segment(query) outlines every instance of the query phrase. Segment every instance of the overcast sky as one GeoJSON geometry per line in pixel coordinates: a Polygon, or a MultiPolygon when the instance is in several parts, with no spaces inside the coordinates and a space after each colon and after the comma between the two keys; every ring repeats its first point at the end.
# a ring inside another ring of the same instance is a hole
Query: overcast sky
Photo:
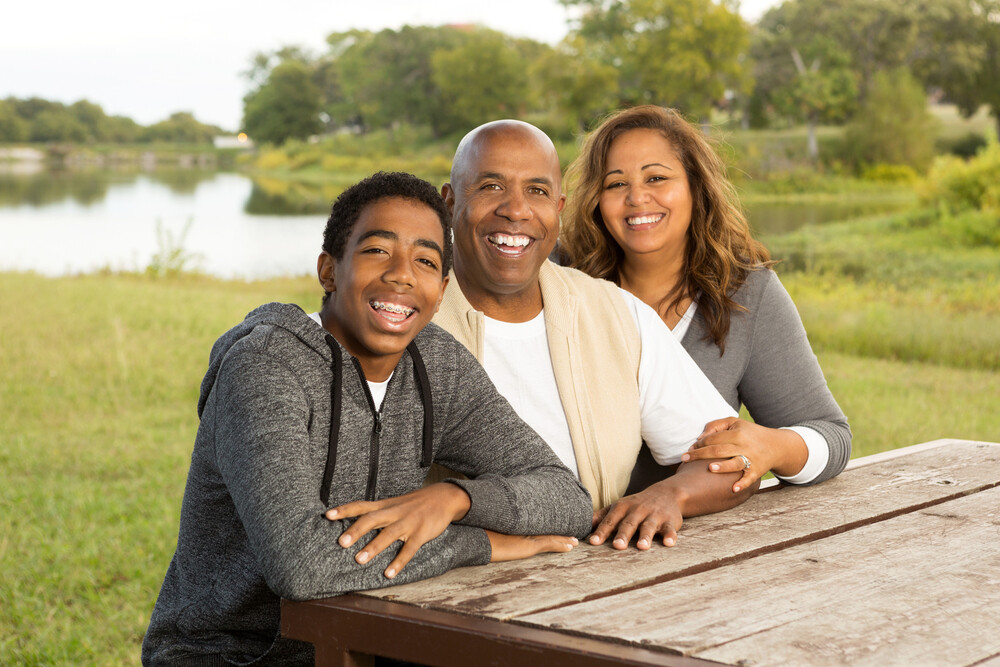
{"type": "MultiPolygon", "coordinates": [[[[0,98],[36,96],[69,104],[83,98],[102,106],[109,115],[126,115],[146,126],[164,119],[176,111],[192,111],[200,121],[235,131],[240,122],[247,85],[242,76],[253,54],[294,44],[321,53],[327,34],[356,28],[374,30],[412,25],[437,25],[449,23],[478,23],[508,33],[554,44],[567,34],[568,11],[555,0],[508,0],[488,3],[465,0],[389,0],[385,1],[301,0],[176,0],[148,4],[134,0],[35,1],[6,2],[0,27],[0,98]]],[[[753,21],[778,0],[742,0],[741,14],[753,21]]]]}

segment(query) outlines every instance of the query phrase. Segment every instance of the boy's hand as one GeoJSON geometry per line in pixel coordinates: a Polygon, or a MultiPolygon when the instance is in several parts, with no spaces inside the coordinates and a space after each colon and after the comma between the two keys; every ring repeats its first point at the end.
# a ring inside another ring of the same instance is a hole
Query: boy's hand
{"type": "Polygon", "coordinates": [[[379,530],[378,534],[354,557],[357,562],[363,564],[369,561],[398,540],[404,542],[399,552],[385,570],[384,575],[390,579],[396,576],[412,558],[421,546],[437,537],[454,521],[460,520],[469,510],[471,501],[467,493],[459,486],[445,482],[440,482],[400,496],[377,501],[356,501],[330,509],[326,513],[326,519],[333,520],[356,518],[355,522],[341,534],[338,543],[345,548],[351,546],[362,536],[373,530],[379,530]]]}
{"type": "Polygon", "coordinates": [[[491,562],[511,561],[526,558],[540,553],[557,552],[569,552],[579,541],[574,537],[570,537],[553,535],[521,536],[502,534],[490,530],[486,530],[492,549],[491,562]]]}

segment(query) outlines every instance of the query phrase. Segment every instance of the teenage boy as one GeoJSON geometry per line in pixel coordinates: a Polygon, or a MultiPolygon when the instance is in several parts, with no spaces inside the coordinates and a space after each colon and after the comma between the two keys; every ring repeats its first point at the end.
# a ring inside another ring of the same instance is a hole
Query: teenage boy
{"type": "Polygon", "coordinates": [[[311,317],[294,305],[268,304],[254,311],[215,343],[199,401],[200,422],[182,507],[178,542],[144,639],[142,660],[147,664],[220,664],[261,660],[253,664],[312,664],[312,646],[279,637],[279,598],[318,598],[425,578],[453,568],[573,548],[575,537],[514,537],[547,533],[584,537],[590,528],[591,498],[542,440],[516,416],[466,349],[430,321],[442,301],[451,259],[450,214],[433,186],[407,174],[379,173],[348,189],[333,203],[317,271],[325,294],[321,311],[311,317]],[[472,477],[421,487],[431,462],[438,462],[472,477]]]}

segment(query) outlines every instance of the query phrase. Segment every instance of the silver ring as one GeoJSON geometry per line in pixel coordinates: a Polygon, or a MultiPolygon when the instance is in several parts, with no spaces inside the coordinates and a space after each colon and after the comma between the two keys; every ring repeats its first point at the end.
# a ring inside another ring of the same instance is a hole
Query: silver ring
{"type": "Polygon", "coordinates": [[[751,463],[749,459],[745,456],[741,454],[742,455],[737,455],[737,457],[742,459],[744,464],[743,466],[743,470],[747,470],[751,467],[751,463]]]}

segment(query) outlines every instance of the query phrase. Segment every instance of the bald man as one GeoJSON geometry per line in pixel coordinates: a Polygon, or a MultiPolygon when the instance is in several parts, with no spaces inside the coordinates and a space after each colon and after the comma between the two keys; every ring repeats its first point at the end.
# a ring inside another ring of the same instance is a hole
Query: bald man
{"type": "Polygon", "coordinates": [[[454,267],[450,287],[434,320],[470,349],[521,418],[534,428],[591,493],[595,504],[593,544],[601,544],[614,533],[613,547],[624,550],[638,530],[637,548],[648,550],[657,534],[668,547],[674,545],[684,517],[720,511],[742,503],[757,487],[732,492],[738,474],[709,473],[707,460],[681,464],[673,475],[623,499],[643,440],[661,465],[676,464],[710,421],[736,415],[653,310],[619,287],[547,261],[558,239],[560,213],[565,202],[557,153],[550,139],[539,129],[521,121],[503,120],[479,126],[462,139],[455,154],[449,182],[441,190],[454,219],[454,267]]]}

